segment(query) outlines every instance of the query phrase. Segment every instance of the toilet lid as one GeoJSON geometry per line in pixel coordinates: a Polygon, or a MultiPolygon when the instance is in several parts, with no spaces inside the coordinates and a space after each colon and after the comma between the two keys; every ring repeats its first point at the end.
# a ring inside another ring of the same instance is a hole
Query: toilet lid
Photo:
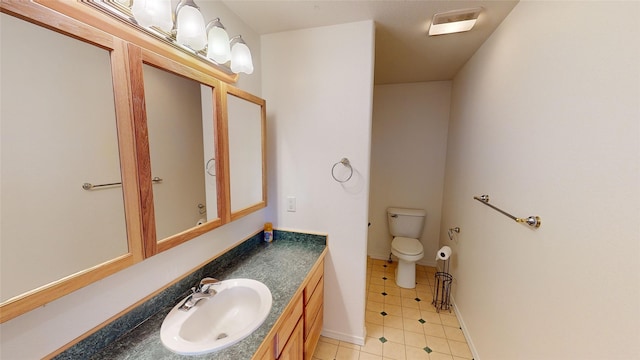
{"type": "Polygon", "coordinates": [[[423,245],[417,239],[413,238],[399,237],[395,237],[392,242],[392,248],[399,252],[403,254],[410,255],[417,255],[423,252],[423,245]]]}

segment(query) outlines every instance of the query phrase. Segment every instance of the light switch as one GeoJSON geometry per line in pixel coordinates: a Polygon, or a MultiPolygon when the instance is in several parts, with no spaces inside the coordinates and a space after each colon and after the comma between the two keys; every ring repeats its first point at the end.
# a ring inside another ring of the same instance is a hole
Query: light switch
{"type": "Polygon", "coordinates": [[[296,198],[293,196],[288,196],[287,199],[287,211],[291,212],[295,212],[296,210],[296,198]]]}

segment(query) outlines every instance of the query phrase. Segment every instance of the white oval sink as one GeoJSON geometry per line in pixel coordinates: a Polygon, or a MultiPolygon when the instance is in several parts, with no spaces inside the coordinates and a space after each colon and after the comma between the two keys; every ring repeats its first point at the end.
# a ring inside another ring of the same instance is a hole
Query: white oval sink
{"type": "Polygon", "coordinates": [[[211,287],[218,293],[212,296],[201,300],[189,310],[185,311],[178,308],[186,301],[182,299],[169,313],[163,321],[160,332],[163,345],[175,353],[186,355],[194,355],[203,354],[219,350],[235,344],[252,333],[264,322],[272,306],[272,296],[270,290],[261,282],[249,279],[232,279],[219,282],[211,287]]]}

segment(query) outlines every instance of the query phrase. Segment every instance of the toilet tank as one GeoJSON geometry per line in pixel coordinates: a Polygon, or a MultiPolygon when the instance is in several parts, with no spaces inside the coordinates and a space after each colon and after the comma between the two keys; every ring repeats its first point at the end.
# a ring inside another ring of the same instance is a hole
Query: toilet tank
{"type": "Polygon", "coordinates": [[[424,210],[420,209],[394,208],[387,208],[387,216],[390,234],[394,237],[420,238],[422,234],[426,213],[424,210]]]}

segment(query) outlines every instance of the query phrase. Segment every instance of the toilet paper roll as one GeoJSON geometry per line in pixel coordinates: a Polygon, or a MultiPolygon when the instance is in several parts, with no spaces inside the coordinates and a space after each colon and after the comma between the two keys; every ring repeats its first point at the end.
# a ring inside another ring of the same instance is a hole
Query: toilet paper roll
{"type": "Polygon", "coordinates": [[[436,260],[448,260],[452,253],[452,251],[450,247],[448,246],[443,246],[442,248],[438,250],[436,258],[436,260]]]}

